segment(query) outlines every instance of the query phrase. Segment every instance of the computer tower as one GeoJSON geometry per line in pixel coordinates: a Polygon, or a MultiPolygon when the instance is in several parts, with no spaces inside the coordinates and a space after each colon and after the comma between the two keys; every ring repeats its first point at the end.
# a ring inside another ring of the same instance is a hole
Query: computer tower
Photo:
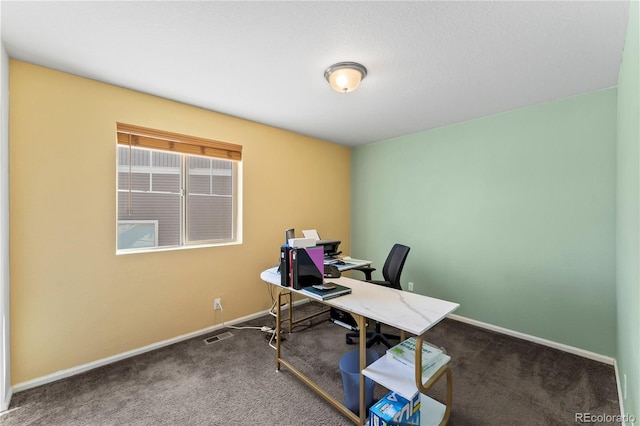
{"type": "Polygon", "coordinates": [[[336,324],[346,328],[353,331],[358,331],[358,325],[355,319],[348,313],[339,309],[331,307],[330,310],[330,321],[336,324]]]}

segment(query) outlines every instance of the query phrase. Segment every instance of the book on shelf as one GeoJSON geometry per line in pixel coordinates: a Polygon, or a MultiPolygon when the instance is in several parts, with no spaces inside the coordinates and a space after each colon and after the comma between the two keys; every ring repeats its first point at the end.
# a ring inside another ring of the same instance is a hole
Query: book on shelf
{"type": "Polygon", "coordinates": [[[351,288],[344,286],[331,282],[325,282],[326,289],[318,288],[319,286],[312,286],[304,287],[301,291],[301,293],[313,298],[320,300],[326,300],[341,296],[347,294],[351,294],[351,288]]]}
{"type": "MultiPolygon", "coordinates": [[[[397,345],[387,350],[387,354],[390,358],[398,363],[407,367],[414,368],[416,357],[416,341],[415,337],[410,337],[397,345]]],[[[423,373],[438,362],[441,358],[443,354],[442,350],[423,341],[422,350],[422,373],[423,373]]]]}

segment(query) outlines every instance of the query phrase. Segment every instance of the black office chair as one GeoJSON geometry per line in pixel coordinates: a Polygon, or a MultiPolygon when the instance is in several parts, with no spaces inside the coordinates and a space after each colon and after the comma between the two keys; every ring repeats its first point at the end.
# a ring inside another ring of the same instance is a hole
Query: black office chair
{"type": "MultiPolygon", "coordinates": [[[[402,270],[410,249],[409,247],[401,244],[395,244],[389,253],[383,267],[382,272],[384,281],[372,280],[372,272],[377,269],[369,267],[358,268],[353,270],[359,270],[365,274],[366,281],[375,284],[402,290],[400,283],[400,278],[402,270]]],[[[367,339],[366,346],[368,348],[377,343],[382,343],[390,349],[392,346],[388,339],[400,339],[400,336],[381,332],[381,323],[375,322],[375,331],[368,331],[366,334],[367,339]]],[[[358,338],[360,333],[346,333],[346,344],[353,344],[353,338],[358,338]]]]}

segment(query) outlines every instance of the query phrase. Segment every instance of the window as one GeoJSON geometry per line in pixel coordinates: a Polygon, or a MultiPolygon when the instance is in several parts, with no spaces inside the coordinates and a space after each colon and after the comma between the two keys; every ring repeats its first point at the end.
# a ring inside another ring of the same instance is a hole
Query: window
{"type": "Polygon", "coordinates": [[[238,241],[238,171],[242,147],[238,145],[198,138],[117,123],[117,246],[118,252],[135,251],[146,251],[161,248],[228,243],[238,241]]]}

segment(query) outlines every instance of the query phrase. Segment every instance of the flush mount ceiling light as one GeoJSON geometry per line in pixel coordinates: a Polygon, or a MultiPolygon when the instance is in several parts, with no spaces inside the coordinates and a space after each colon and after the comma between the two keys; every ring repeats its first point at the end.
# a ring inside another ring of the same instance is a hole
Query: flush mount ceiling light
{"type": "Polygon", "coordinates": [[[332,65],[324,71],[324,76],[334,90],[341,93],[346,93],[354,91],[358,87],[360,83],[367,75],[367,70],[363,65],[353,62],[341,62],[332,65]]]}

